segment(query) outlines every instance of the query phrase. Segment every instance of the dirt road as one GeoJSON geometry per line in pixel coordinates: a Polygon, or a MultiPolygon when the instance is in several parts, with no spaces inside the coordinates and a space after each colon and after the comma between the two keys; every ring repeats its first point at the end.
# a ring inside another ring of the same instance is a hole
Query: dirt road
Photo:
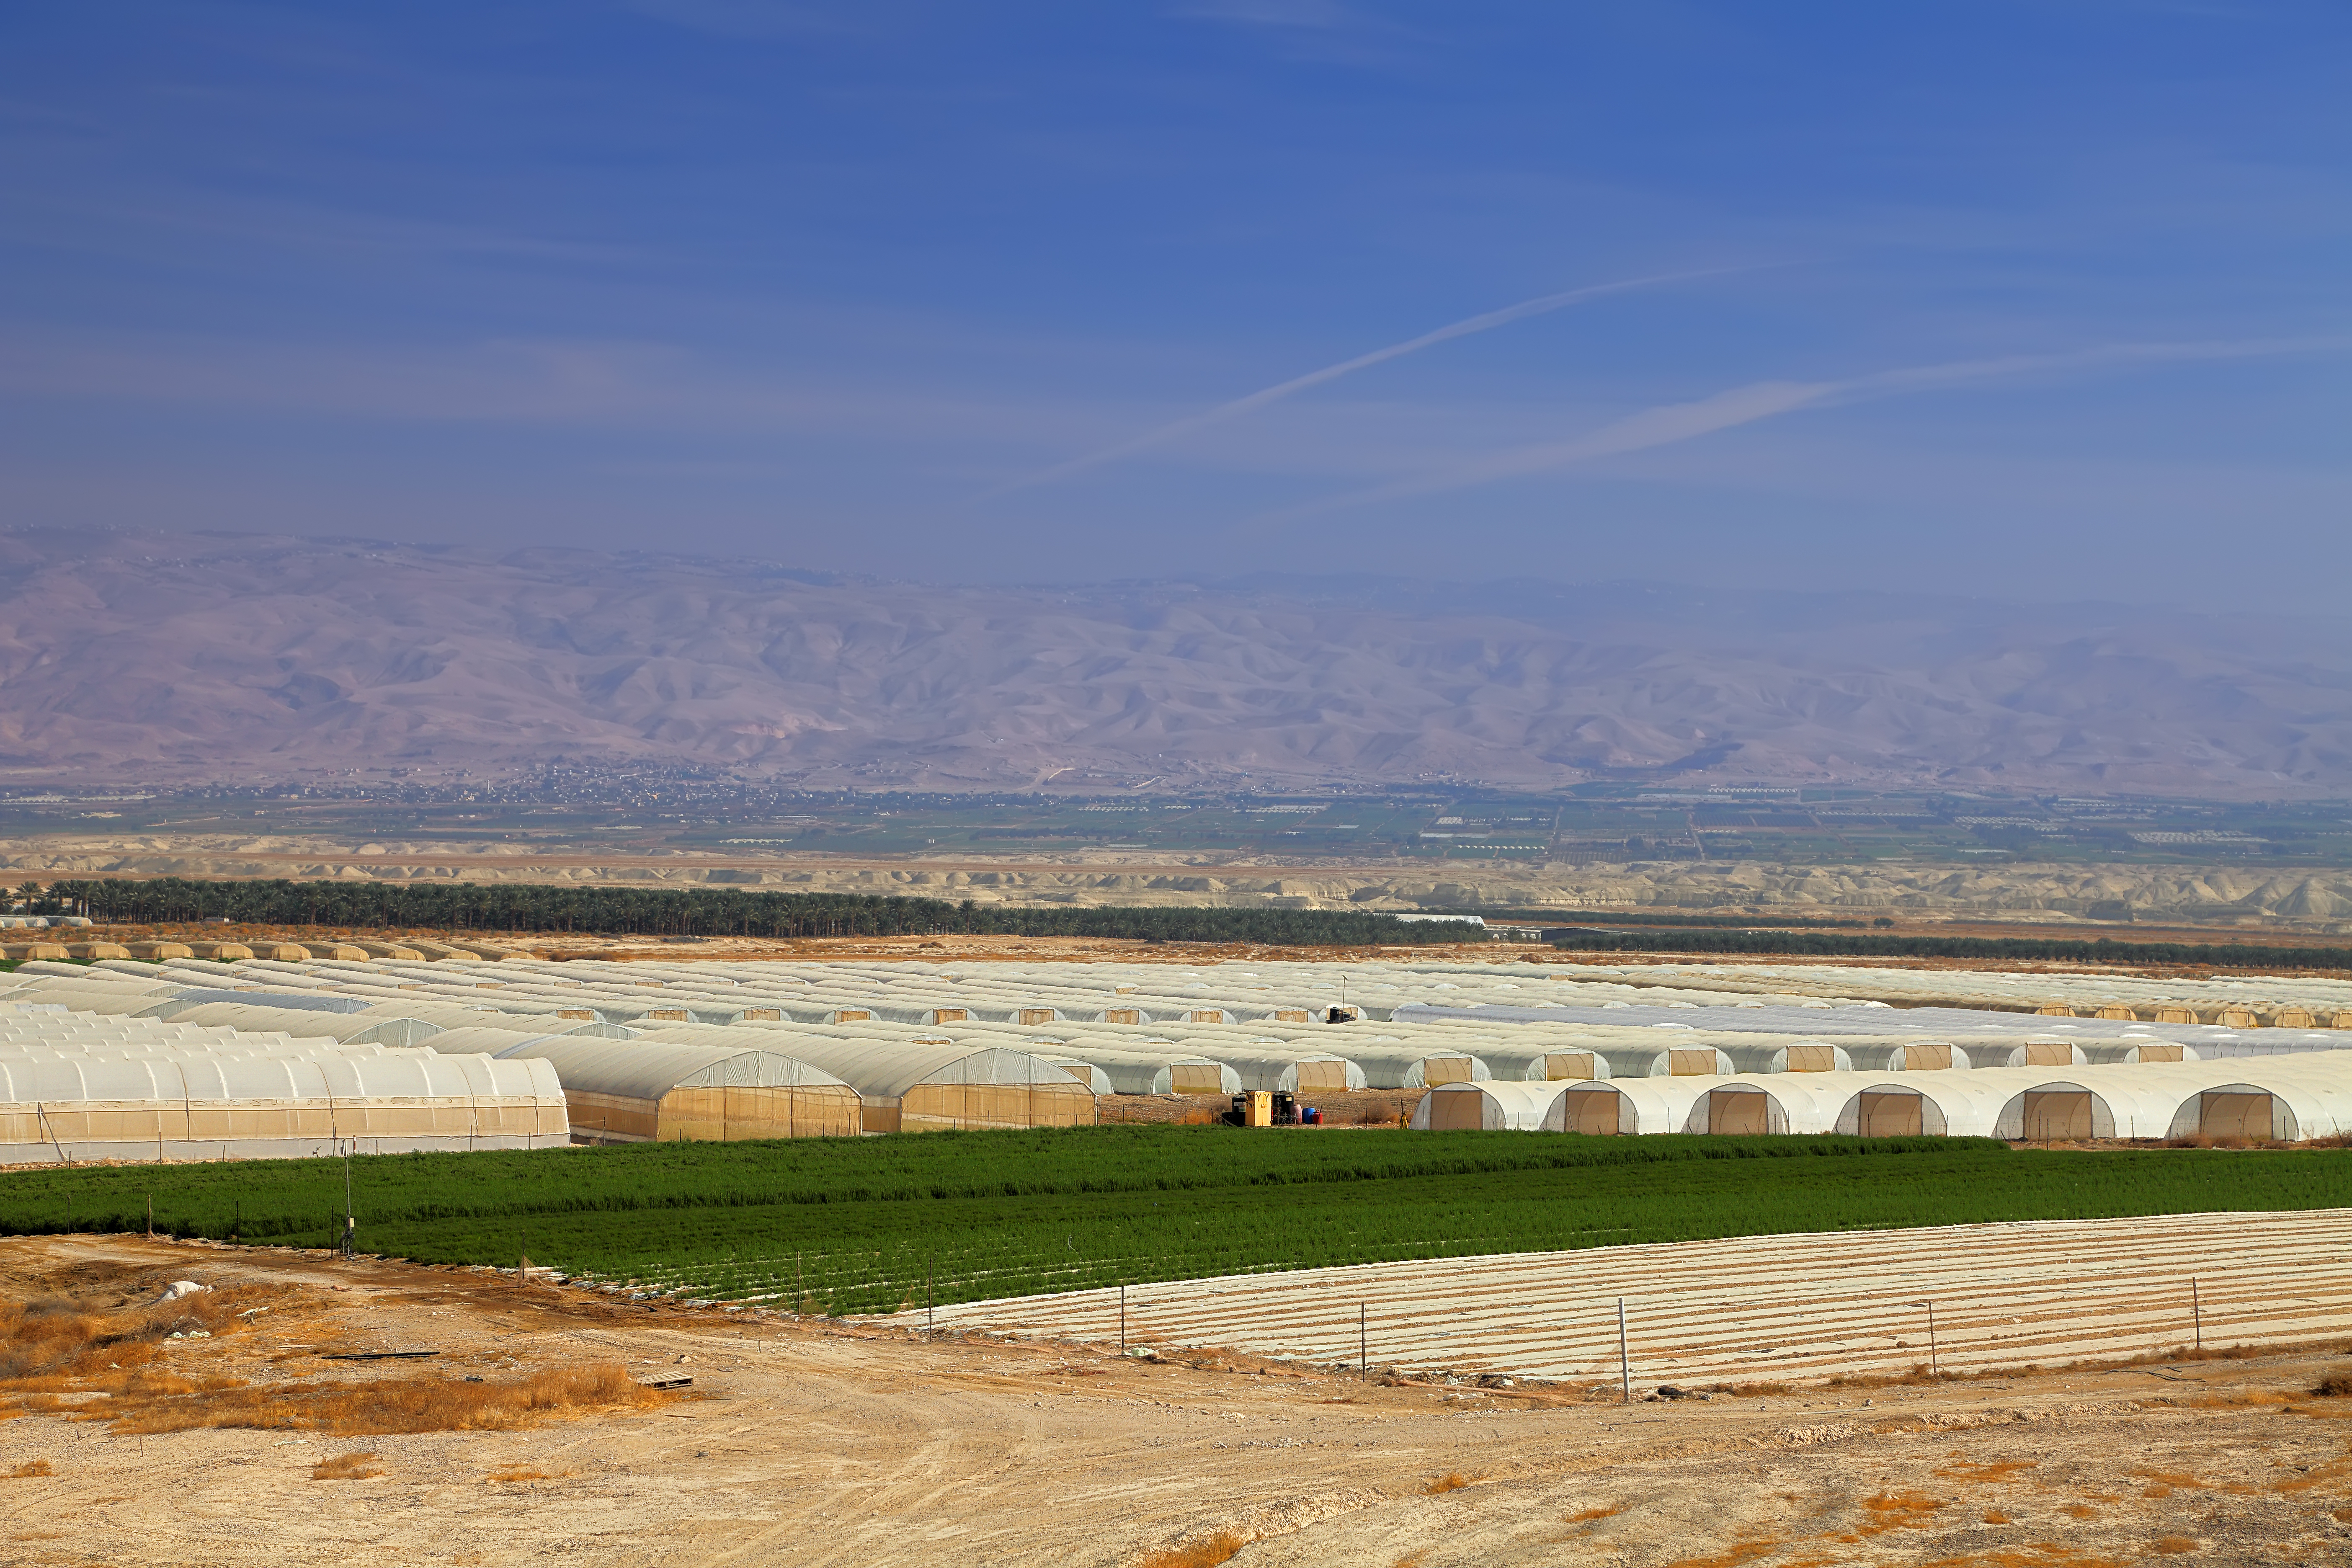
{"type": "MultiPolygon", "coordinates": [[[[158,1355],[192,1387],[208,1378],[295,1394],[344,1378],[483,1379],[486,1389],[544,1369],[602,1363],[696,1379],[687,1394],[657,1407],[496,1430],[341,1434],[299,1426],[206,1427],[135,1436],[100,1413],[117,1399],[66,1395],[67,1410],[0,1420],[0,1560],[14,1563],[1017,1563],[1131,1564],[1227,1533],[1242,1565],[1677,1564],[2103,1564],[2173,1555],[2225,1563],[2352,1562],[2352,1400],[2305,1395],[2342,1359],[2319,1350],[1915,1386],[1856,1386],[1621,1405],[1605,1390],[1375,1385],[1214,1352],[1155,1365],[1068,1343],[951,1338],[925,1343],[893,1331],[630,1303],[499,1275],[123,1238],[71,1237],[0,1244],[0,1293],[90,1313],[142,1311],[170,1280],[193,1279],[252,1302],[212,1338],[163,1342],[158,1355]],[[372,1479],[312,1479],[320,1460],[357,1452],[372,1479]],[[431,1360],[331,1363],[318,1352],[430,1349],[431,1360]]],[[[0,1379],[0,1406],[23,1406],[22,1383],[0,1379]]]]}

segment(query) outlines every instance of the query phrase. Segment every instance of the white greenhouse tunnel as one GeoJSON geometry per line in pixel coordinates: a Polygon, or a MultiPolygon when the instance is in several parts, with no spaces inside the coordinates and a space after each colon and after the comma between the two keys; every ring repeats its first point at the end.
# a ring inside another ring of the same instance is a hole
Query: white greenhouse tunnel
{"type": "Polygon", "coordinates": [[[2200,1062],[2090,1065],[2069,1071],[2031,1068],[1894,1075],[1854,1072],[1637,1079],[1537,1083],[1499,1079],[1440,1086],[1425,1097],[1410,1125],[1425,1130],[1504,1128],[1632,1135],[1677,1132],[1752,1136],[1833,1132],[1864,1136],[1979,1136],[2016,1142],[2205,1138],[2293,1142],[2352,1132],[2352,1051],[2316,1055],[2200,1062]]]}

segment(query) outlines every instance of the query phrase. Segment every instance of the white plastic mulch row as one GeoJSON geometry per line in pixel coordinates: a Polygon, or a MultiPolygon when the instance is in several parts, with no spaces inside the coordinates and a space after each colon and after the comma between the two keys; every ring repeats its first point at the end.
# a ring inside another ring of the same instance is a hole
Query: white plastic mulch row
{"type": "MultiPolygon", "coordinates": [[[[2123,1357],[2193,1342],[2192,1277],[2206,1347],[2295,1343],[2344,1336],[2352,1309],[2352,1210],[2228,1213],[1751,1237],[1300,1270],[1130,1287],[1126,1299],[1129,1342],[1234,1350],[1328,1364],[1359,1363],[1360,1307],[1372,1365],[1561,1379],[1613,1379],[1620,1373],[1617,1303],[1622,1297],[1636,1385],[1733,1384],[1906,1371],[1930,1359],[1927,1300],[1935,1301],[1936,1358],[1947,1372],[2123,1357]]],[[[938,1326],[1116,1343],[1120,1294],[1114,1289],[940,1307],[938,1326]]],[[[880,1321],[920,1324],[920,1311],[880,1321]]]]}

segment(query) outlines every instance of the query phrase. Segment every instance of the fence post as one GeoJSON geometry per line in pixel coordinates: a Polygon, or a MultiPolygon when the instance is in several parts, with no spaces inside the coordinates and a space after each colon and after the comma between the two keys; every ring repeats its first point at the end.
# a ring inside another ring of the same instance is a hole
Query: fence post
{"type": "Polygon", "coordinates": [[[1119,1288],[1119,1351],[1123,1355],[1128,1348],[1127,1312],[1127,1287],[1123,1282],[1119,1288]]]}
{"type": "Polygon", "coordinates": [[[2201,1303],[2197,1278],[2192,1276],[2192,1316],[2195,1337],[2195,1348],[2201,1352],[2201,1303]]]}
{"type": "Polygon", "coordinates": [[[1622,1297],[1617,1300],[1621,1349],[1621,1373],[1622,1403],[1631,1405],[1630,1359],[1624,1300],[1622,1297]]]}
{"type": "Polygon", "coordinates": [[[1360,1381],[1368,1382],[1369,1374],[1367,1306],[1360,1302],[1360,1381]]]}
{"type": "Polygon", "coordinates": [[[1920,1300],[1904,1304],[1910,1307],[1926,1309],[1930,1331],[1931,1359],[1930,1363],[1931,1377],[1939,1375],[1937,1340],[1934,1311],[1935,1304],[1932,1300],[1920,1300]]]}

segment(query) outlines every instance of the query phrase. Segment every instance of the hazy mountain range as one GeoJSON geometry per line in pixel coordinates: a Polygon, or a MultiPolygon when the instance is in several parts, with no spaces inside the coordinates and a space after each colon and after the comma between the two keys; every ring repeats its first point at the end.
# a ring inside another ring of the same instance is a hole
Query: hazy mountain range
{"type": "Polygon", "coordinates": [[[2257,796],[2340,793],[2352,787],[2352,621],[2227,616],[2095,604],[2017,606],[1942,597],[1685,591],[1655,585],[1446,584],[1339,577],[1020,588],[841,579],[759,562],[537,549],[502,555],[373,542],[219,534],[71,533],[19,529],[0,535],[0,764],[14,773],[170,780],[296,778],[395,767],[498,773],[549,760],[710,764],[821,785],[894,784],[933,788],[1251,784],[1268,788],[1450,780],[1554,786],[1593,777],[1810,781],[2257,796]]]}

